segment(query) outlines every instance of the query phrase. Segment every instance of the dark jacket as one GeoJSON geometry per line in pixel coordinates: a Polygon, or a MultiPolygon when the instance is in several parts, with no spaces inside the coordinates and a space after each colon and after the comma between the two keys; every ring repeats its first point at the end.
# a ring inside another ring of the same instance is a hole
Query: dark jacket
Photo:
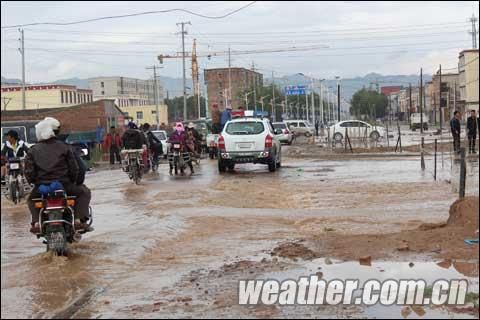
{"type": "Polygon", "coordinates": [[[161,141],[150,131],[148,131],[147,134],[147,136],[150,147],[152,147],[156,144],[161,143],[161,141]]]}
{"type": "Polygon", "coordinates": [[[130,129],[126,130],[122,137],[122,144],[125,149],[138,149],[142,148],[142,145],[147,145],[145,134],[141,131],[137,129],[130,129]]]}
{"type": "Polygon", "coordinates": [[[479,126],[480,126],[480,118],[476,118],[476,120],[470,116],[469,118],[468,116],[467,123],[468,135],[470,136],[474,136],[477,134],[479,126]]]}
{"type": "Polygon", "coordinates": [[[75,157],[75,159],[79,168],[79,172],[77,176],[77,178],[75,182],[78,186],[84,184],[86,173],[88,169],[87,166],[84,161],[81,157],[81,149],[73,147],[72,145],[72,151],[75,157]]]}
{"type": "Polygon", "coordinates": [[[453,135],[460,135],[461,130],[460,121],[456,118],[455,117],[450,121],[451,131],[453,135]]]}
{"type": "Polygon", "coordinates": [[[37,185],[45,183],[51,183],[55,181],[59,181],[65,184],[76,183],[79,172],[79,167],[74,154],[70,146],[56,138],[50,138],[50,139],[42,141],[34,145],[27,154],[25,162],[25,176],[28,182],[37,185]]]}

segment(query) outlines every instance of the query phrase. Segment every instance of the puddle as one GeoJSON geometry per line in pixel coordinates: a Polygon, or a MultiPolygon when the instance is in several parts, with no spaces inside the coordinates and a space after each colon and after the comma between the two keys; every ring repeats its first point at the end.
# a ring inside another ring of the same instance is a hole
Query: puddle
{"type": "MultiPolygon", "coordinates": [[[[373,261],[370,266],[365,266],[356,261],[354,262],[346,262],[331,260],[332,264],[327,264],[324,258],[314,260],[310,262],[304,262],[302,267],[276,272],[263,274],[258,278],[267,279],[275,279],[279,281],[296,279],[321,272],[323,275],[322,279],[329,281],[336,279],[344,280],[349,279],[359,279],[359,287],[362,288],[367,280],[373,279],[383,281],[394,279],[425,280],[428,289],[435,281],[440,279],[444,280],[465,279],[468,283],[468,292],[479,293],[478,263],[465,263],[467,262],[449,264],[444,262],[413,262],[412,266],[410,262],[397,262],[373,261]],[[468,265],[477,270],[477,277],[467,276],[463,274],[464,270],[459,265],[468,265]]],[[[429,318],[478,318],[470,314],[456,311],[456,313],[446,307],[423,306],[421,307],[414,307],[414,310],[410,309],[408,315],[408,319],[429,318]]],[[[393,318],[402,318],[402,312],[406,306],[383,306],[378,304],[370,307],[362,306],[361,316],[384,319],[393,318]]]]}

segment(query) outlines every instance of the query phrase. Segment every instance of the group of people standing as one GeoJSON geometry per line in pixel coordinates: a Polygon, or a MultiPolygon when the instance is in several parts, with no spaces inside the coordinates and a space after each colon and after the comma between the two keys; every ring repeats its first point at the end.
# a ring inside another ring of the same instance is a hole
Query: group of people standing
{"type": "MultiPolygon", "coordinates": [[[[479,132],[480,120],[477,116],[475,110],[471,110],[470,115],[467,120],[467,134],[469,146],[469,154],[476,154],[476,139],[479,132]]],[[[454,112],[454,116],[450,122],[451,131],[453,139],[454,150],[455,154],[460,152],[461,140],[461,114],[458,110],[454,112]]]]}

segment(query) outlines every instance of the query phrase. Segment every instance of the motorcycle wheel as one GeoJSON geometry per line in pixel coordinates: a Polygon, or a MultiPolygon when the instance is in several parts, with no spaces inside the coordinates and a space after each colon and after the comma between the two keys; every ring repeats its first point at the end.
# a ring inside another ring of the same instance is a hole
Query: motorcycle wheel
{"type": "Polygon", "coordinates": [[[134,170],[134,181],[136,185],[139,185],[140,184],[141,176],[140,172],[141,168],[140,167],[136,166],[134,170]]]}
{"type": "Polygon", "coordinates": [[[17,204],[19,199],[18,198],[18,185],[17,181],[12,181],[9,186],[10,190],[9,189],[11,199],[14,204],[17,204]]]}
{"type": "Polygon", "coordinates": [[[47,252],[53,251],[55,255],[60,256],[65,256],[66,254],[66,235],[64,230],[62,229],[61,231],[51,232],[47,234],[47,252]]]}

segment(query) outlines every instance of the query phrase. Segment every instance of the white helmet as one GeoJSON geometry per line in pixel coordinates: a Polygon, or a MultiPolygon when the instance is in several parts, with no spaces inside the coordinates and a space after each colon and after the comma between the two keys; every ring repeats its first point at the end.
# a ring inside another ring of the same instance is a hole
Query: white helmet
{"type": "Polygon", "coordinates": [[[40,141],[47,140],[55,136],[55,132],[54,131],[59,129],[60,127],[60,123],[57,119],[50,117],[46,117],[46,118],[35,125],[36,133],[37,140],[40,141]]]}

